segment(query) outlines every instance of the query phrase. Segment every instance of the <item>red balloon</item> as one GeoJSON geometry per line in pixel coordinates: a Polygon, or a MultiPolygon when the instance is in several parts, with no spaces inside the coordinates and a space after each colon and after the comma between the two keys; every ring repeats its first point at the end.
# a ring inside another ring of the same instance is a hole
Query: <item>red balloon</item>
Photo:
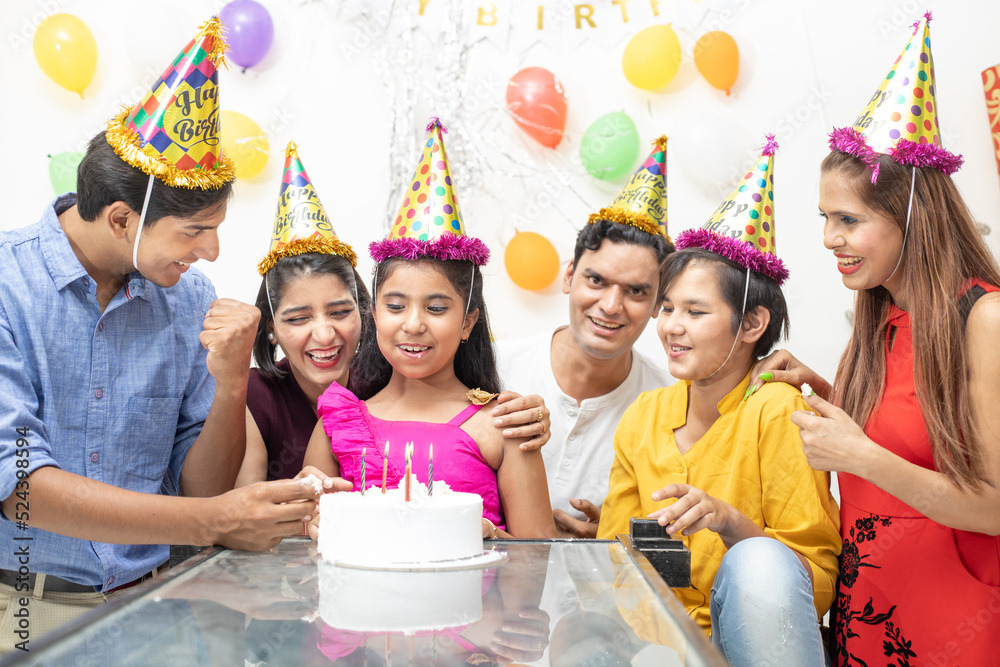
{"type": "Polygon", "coordinates": [[[516,123],[531,137],[546,147],[555,148],[562,139],[566,121],[567,101],[561,83],[551,71],[540,67],[528,67],[518,72],[509,80],[506,93],[506,104],[516,123]]]}

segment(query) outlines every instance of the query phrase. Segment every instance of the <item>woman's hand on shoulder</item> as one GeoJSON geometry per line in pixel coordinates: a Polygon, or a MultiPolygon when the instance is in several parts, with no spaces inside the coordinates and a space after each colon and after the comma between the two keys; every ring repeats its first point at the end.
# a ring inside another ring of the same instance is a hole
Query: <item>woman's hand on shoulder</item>
{"type": "Polygon", "coordinates": [[[800,388],[805,383],[809,384],[816,393],[826,400],[830,400],[832,393],[832,388],[827,381],[797,359],[787,349],[781,349],[773,352],[756,363],[751,371],[751,383],[747,391],[746,398],[753,394],[765,383],[769,381],[777,381],[786,383],[800,388]]]}
{"type": "Polygon", "coordinates": [[[497,398],[498,405],[492,409],[493,424],[495,428],[502,429],[503,437],[509,439],[528,439],[520,444],[520,450],[527,451],[539,449],[551,438],[550,412],[545,406],[544,399],[536,394],[524,396],[512,391],[504,391],[497,398]]]}
{"type": "Polygon", "coordinates": [[[817,395],[803,397],[813,411],[796,411],[791,414],[791,421],[798,427],[804,453],[809,464],[814,470],[845,472],[868,478],[868,467],[872,457],[880,449],[851,418],[846,412],[817,395]]]}

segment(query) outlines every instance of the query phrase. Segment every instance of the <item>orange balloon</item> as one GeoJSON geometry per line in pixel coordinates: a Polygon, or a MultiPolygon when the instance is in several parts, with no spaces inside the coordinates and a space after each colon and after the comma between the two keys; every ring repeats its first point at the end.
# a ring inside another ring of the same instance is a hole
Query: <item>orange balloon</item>
{"type": "Polygon", "coordinates": [[[739,52],[735,41],[728,33],[721,31],[712,31],[703,35],[698,39],[694,51],[694,60],[699,71],[713,87],[725,91],[728,96],[738,76],[739,64],[739,52]]]}
{"type": "Polygon", "coordinates": [[[507,273],[515,284],[524,289],[534,291],[542,290],[552,284],[559,272],[559,260],[556,250],[549,240],[535,232],[518,232],[506,247],[504,260],[507,273]]]}
{"type": "Polygon", "coordinates": [[[509,80],[506,92],[506,104],[515,121],[527,134],[546,147],[554,148],[561,142],[566,122],[567,106],[566,95],[558,78],[549,70],[539,67],[528,67],[518,72],[509,80]]]}

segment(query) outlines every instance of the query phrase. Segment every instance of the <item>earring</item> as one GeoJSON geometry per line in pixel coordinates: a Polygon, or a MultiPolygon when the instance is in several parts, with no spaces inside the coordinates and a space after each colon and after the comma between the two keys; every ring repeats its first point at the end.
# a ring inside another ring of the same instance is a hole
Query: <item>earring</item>
{"type": "Polygon", "coordinates": [[[273,333],[268,333],[267,335],[267,339],[268,341],[273,343],[274,339],[275,338],[273,333]]]}
{"type": "Polygon", "coordinates": [[[467,343],[468,338],[463,338],[461,341],[462,345],[463,344],[467,343]]]}

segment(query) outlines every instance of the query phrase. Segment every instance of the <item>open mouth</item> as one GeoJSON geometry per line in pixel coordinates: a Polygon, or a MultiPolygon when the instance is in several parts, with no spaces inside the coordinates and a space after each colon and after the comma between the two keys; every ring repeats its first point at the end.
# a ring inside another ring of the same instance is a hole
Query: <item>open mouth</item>
{"type": "Polygon", "coordinates": [[[407,357],[418,358],[423,356],[430,350],[429,346],[410,344],[401,344],[396,347],[403,352],[407,357]]]}
{"type": "Polygon", "coordinates": [[[859,271],[864,261],[864,258],[851,256],[837,256],[837,267],[839,272],[844,275],[852,274],[859,271]]]}
{"type": "Polygon", "coordinates": [[[596,326],[609,331],[614,331],[622,328],[625,324],[621,324],[609,322],[592,317],[587,318],[596,326]]]}
{"type": "Polygon", "coordinates": [[[674,344],[670,344],[668,348],[671,355],[676,355],[681,354],[690,350],[691,347],[674,344]]]}
{"type": "Polygon", "coordinates": [[[306,351],[306,356],[317,366],[323,368],[330,367],[336,364],[340,355],[341,348],[339,347],[329,350],[320,350],[306,351]]]}

